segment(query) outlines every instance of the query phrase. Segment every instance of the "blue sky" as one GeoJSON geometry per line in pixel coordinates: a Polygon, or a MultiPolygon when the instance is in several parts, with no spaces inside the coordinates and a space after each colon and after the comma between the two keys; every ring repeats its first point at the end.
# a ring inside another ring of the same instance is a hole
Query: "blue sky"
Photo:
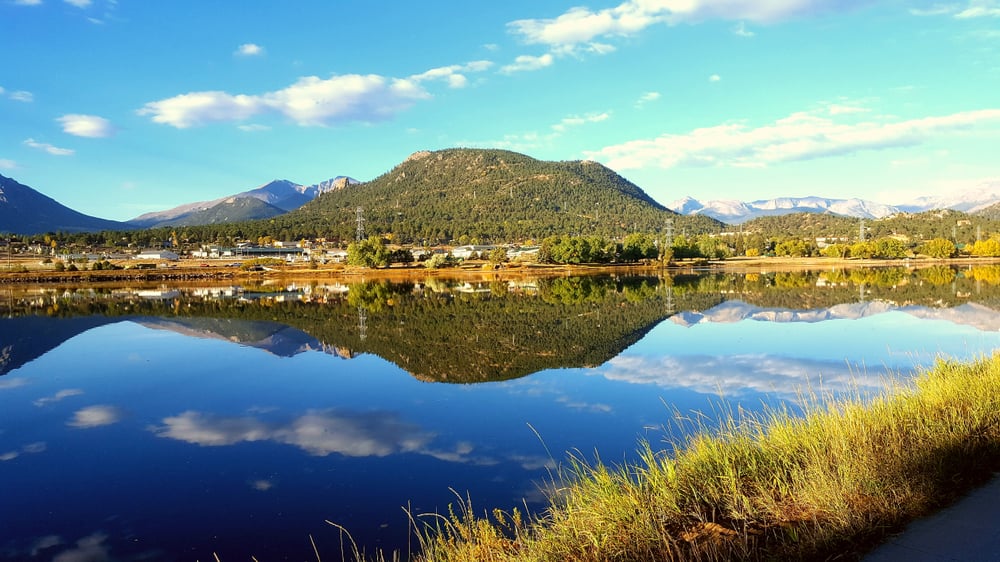
{"type": "Polygon", "coordinates": [[[594,159],[608,165],[665,204],[688,195],[701,199],[754,199],[789,196],[859,197],[896,205],[922,195],[969,189],[1000,180],[1000,0],[921,2],[845,0],[603,0],[474,2],[257,1],[223,2],[108,0],[0,0],[0,171],[84,213],[121,220],[184,203],[221,197],[280,178],[308,185],[342,174],[369,181],[416,151],[458,147],[500,147],[548,160],[594,159]]]}

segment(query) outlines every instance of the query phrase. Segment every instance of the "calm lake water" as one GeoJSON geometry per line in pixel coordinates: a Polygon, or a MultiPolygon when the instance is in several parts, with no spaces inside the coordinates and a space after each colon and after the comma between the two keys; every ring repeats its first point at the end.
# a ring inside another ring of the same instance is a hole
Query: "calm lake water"
{"type": "Polygon", "coordinates": [[[345,526],[362,548],[408,551],[410,539],[407,514],[445,513],[458,496],[470,496],[476,510],[544,507],[543,486],[571,452],[612,463],[631,460],[641,439],[665,450],[697,421],[710,425],[720,411],[797,401],[801,393],[875,392],[889,376],[906,377],[940,357],[967,359],[989,354],[1000,345],[1000,266],[968,268],[888,269],[792,273],[568,278],[470,283],[430,280],[414,284],[319,282],[254,286],[0,289],[0,558],[7,560],[215,560],[313,560],[310,534],[325,559],[340,559],[342,535],[325,520],[345,526]]]}

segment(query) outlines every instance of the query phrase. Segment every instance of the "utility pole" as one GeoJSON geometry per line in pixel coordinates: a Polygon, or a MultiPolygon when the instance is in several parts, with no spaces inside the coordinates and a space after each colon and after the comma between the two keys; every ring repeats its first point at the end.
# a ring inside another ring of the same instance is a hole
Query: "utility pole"
{"type": "Polygon", "coordinates": [[[356,232],[356,240],[361,241],[365,239],[365,233],[363,212],[363,208],[359,205],[356,209],[356,219],[357,223],[356,232]]]}
{"type": "Polygon", "coordinates": [[[366,326],[367,315],[365,310],[363,306],[359,305],[358,308],[358,323],[359,337],[361,341],[365,340],[367,336],[367,324],[366,326]]]}

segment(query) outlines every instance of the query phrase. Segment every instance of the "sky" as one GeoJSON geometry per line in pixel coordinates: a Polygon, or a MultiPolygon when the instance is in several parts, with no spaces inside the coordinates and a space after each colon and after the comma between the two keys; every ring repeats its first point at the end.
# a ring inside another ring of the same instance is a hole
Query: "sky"
{"type": "Polygon", "coordinates": [[[113,0],[0,0],[0,172],[86,214],[120,220],[186,203],[224,197],[282,178],[307,186],[343,174],[365,182],[386,172],[415,151],[463,147],[510,149],[543,160],[597,160],[623,175],[665,205],[682,198],[750,200],[812,195],[900,204],[921,196],[969,190],[1000,180],[1000,0],[904,1],[824,0],[507,0],[500,2],[318,0],[221,2],[113,0]]]}

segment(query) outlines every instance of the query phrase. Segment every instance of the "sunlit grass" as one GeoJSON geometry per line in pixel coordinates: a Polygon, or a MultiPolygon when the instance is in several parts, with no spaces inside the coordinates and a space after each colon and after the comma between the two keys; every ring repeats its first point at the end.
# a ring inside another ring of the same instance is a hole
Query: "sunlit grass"
{"type": "Polygon", "coordinates": [[[702,429],[679,444],[670,456],[643,444],[637,463],[614,467],[572,456],[554,479],[549,508],[530,521],[518,511],[477,515],[468,497],[461,498],[447,515],[411,516],[420,548],[419,561],[532,561],[798,559],[855,558],[906,523],[948,503],[963,492],[985,481],[1000,465],[1000,355],[968,363],[941,361],[908,384],[888,383],[884,392],[866,400],[858,396],[825,401],[813,398],[801,415],[777,408],[757,415],[738,412],[714,430],[702,429]]]}

